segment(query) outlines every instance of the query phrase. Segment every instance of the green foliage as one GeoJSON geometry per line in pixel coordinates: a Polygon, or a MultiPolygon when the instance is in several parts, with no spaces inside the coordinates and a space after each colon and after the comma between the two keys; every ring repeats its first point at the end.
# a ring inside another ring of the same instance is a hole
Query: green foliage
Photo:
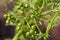
{"type": "Polygon", "coordinates": [[[3,16],[7,19],[6,21],[6,25],[14,25],[15,27],[15,35],[12,40],[38,40],[42,38],[44,38],[44,40],[47,40],[49,36],[49,32],[51,28],[55,25],[56,25],[56,22],[58,18],[59,20],[60,11],[59,13],[60,9],[59,6],[60,8],[60,1],[58,0],[57,1],[53,0],[16,0],[18,1],[14,2],[14,6],[13,10],[9,11],[11,12],[6,12],[8,13],[3,16]],[[48,23],[47,28],[45,33],[42,32],[38,25],[38,21],[39,22],[38,20],[42,20],[46,21],[48,23]],[[36,27],[38,29],[36,32],[36,27]],[[37,32],[38,30],[38,34],[37,32]]]}

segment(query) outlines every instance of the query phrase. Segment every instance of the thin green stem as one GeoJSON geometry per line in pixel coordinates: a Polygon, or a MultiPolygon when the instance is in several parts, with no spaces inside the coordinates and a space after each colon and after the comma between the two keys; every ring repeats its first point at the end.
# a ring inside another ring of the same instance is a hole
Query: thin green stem
{"type": "Polygon", "coordinates": [[[49,32],[52,27],[53,23],[54,23],[56,18],[58,15],[58,13],[55,13],[55,14],[51,21],[48,25],[46,31],[46,37],[48,37],[49,32]]]}

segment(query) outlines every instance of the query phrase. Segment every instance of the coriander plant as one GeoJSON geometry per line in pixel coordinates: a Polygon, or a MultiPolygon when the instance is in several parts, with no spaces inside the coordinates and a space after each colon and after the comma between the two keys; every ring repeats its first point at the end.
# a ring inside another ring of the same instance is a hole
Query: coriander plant
{"type": "Polygon", "coordinates": [[[6,25],[14,25],[15,26],[15,35],[12,40],[39,40],[40,39],[43,38],[44,40],[47,40],[49,36],[49,32],[51,30],[51,28],[53,28],[53,26],[57,24],[57,19],[59,19],[60,13],[59,11],[60,11],[60,0],[17,0],[14,2],[14,8],[10,11],[8,12],[4,16],[7,20],[6,20],[6,25]],[[47,26],[46,27],[47,27],[46,32],[44,33],[41,31],[41,28],[39,28],[38,23],[39,21],[38,20],[44,20],[45,22],[47,22],[47,26]],[[37,31],[36,31],[36,28],[37,28],[37,31]],[[38,32],[37,32],[38,31],[38,32]]]}

